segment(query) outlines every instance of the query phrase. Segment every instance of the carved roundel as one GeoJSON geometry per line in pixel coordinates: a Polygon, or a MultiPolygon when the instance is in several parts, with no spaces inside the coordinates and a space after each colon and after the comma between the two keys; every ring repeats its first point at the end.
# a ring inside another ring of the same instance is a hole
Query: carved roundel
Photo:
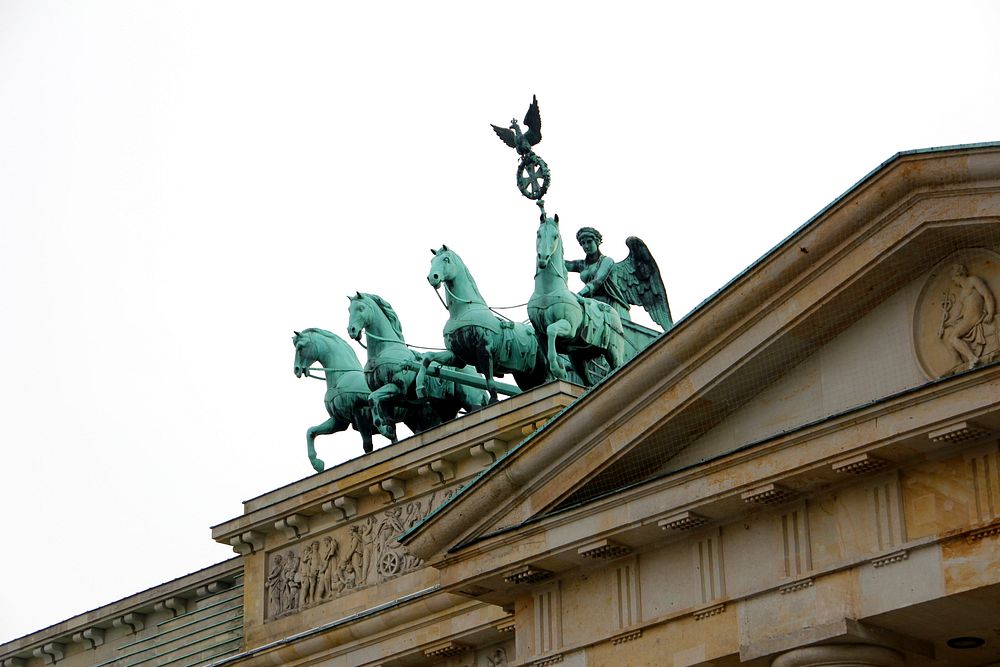
{"type": "Polygon", "coordinates": [[[918,362],[925,374],[932,379],[946,376],[1000,359],[1000,323],[995,315],[1000,295],[1000,254],[984,248],[970,248],[953,253],[935,266],[927,277],[918,299],[914,316],[913,341],[918,362]]]}

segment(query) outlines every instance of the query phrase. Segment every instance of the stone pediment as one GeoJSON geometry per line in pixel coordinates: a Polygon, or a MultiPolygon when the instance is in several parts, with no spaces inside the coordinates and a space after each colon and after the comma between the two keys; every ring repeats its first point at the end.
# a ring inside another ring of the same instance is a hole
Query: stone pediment
{"type": "Polygon", "coordinates": [[[850,411],[898,397],[996,358],[996,323],[978,323],[965,333],[960,310],[985,309],[976,289],[956,284],[950,273],[960,264],[994,295],[1000,295],[1000,148],[994,144],[901,153],[883,164],[685,318],[674,329],[490,467],[461,492],[407,532],[403,542],[423,559],[445,558],[449,551],[556,513],[571,512],[598,499],[705,465],[716,459],[827,420],[849,420],[850,411]],[[974,341],[979,361],[964,359],[960,339],[974,341]]]}

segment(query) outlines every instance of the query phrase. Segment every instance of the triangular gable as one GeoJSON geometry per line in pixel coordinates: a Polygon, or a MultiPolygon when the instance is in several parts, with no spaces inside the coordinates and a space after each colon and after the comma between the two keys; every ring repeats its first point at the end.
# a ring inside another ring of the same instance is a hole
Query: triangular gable
{"type": "MultiPolygon", "coordinates": [[[[902,290],[910,289],[938,263],[963,249],[1000,246],[1000,143],[899,153],[865,178],[683,320],[675,328],[487,470],[466,489],[405,535],[404,540],[419,557],[431,558],[481,535],[515,526],[559,508],[566,509],[669,471],[673,461],[687,465],[700,459],[697,444],[755,399],[766,399],[768,388],[780,394],[782,382],[794,384],[795,373],[806,373],[817,352],[855,326],[863,327],[866,318],[902,290]]],[[[747,438],[735,438],[732,444],[747,444],[747,438]]]]}

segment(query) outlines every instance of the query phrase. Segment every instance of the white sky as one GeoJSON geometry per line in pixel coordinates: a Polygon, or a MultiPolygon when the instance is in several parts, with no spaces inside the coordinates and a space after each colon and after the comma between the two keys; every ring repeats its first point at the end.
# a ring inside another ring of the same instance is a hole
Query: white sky
{"type": "MultiPolygon", "coordinates": [[[[642,237],[659,260],[676,318],[686,313],[877,165],[899,150],[1000,139],[1000,5],[985,3],[490,3],[311,3],[0,0],[0,565],[0,642],[230,557],[231,550],[210,540],[209,526],[240,514],[240,501],[311,474],[304,448],[304,429],[325,420],[322,384],[292,375],[291,330],[317,326],[344,333],[347,293],[378,292],[397,307],[408,342],[437,347],[446,315],[425,280],[431,248],[446,242],[464,256],[488,301],[501,305],[523,303],[531,293],[537,209],[514,186],[515,155],[488,128],[523,115],[533,92],[540,100],[544,140],[536,149],[554,172],[547,203],[569,234],[584,224],[603,231],[605,253],[622,260],[628,234],[642,237]]],[[[329,465],[362,453],[354,431],[318,439],[319,454],[329,465]]]]}

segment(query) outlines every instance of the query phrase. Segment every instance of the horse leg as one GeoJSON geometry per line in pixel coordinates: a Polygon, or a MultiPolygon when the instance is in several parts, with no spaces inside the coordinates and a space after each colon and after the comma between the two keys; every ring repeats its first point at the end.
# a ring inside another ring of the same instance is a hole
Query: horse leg
{"type": "Polygon", "coordinates": [[[580,376],[583,381],[585,386],[589,387],[593,385],[593,380],[590,375],[587,359],[580,355],[569,355],[569,357],[577,374],[580,376]]]}
{"type": "Polygon", "coordinates": [[[561,337],[566,338],[571,336],[572,332],[570,323],[565,319],[560,319],[548,325],[546,329],[546,334],[548,346],[548,355],[549,373],[555,379],[567,380],[568,376],[563,368],[558,356],[556,349],[556,344],[557,338],[561,337]]]}
{"type": "Polygon", "coordinates": [[[353,427],[362,435],[363,447],[365,453],[371,453],[373,450],[373,435],[375,431],[374,425],[370,419],[366,419],[356,414],[353,420],[353,427]]]}
{"type": "Polygon", "coordinates": [[[311,427],[307,431],[307,450],[309,459],[314,469],[318,472],[323,472],[325,468],[325,462],[317,457],[314,444],[315,437],[318,435],[326,435],[342,431],[346,429],[349,424],[340,422],[334,417],[332,417],[321,424],[311,427]]]}
{"type": "Polygon", "coordinates": [[[386,384],[370,394],[369,398],[372,406],[372,413],[374,425],[382,435],[395,443],[397,440],[395,430],[395,422],[387,418],[383,406],[383,402],[398,397],[401,393],[398,387],[393,384],[386,384]]]}
{"type": "Polygon", "coordinates": [[[433,398],[432,393],[426,385],[427,372],[431,363],[434,362],[444,366],[461,366],[462,364],[456,355],[450,351],[446,350],[441,352],[431,353],[427,353],[423,356],[421,366],[418,372],[415,385],[415,394],[418,399],[426,399],[433,398]]]}
{"type": "Polygon", "coordinates": [[[498,402],[498,394],[496,390],[494,375],[494,370],[493,347],[492,342],[487,340],[484,345],[480,346],[477,350],[477,370],[484,376],[489,396],[488,404],[492,404],[498,402]]]}

